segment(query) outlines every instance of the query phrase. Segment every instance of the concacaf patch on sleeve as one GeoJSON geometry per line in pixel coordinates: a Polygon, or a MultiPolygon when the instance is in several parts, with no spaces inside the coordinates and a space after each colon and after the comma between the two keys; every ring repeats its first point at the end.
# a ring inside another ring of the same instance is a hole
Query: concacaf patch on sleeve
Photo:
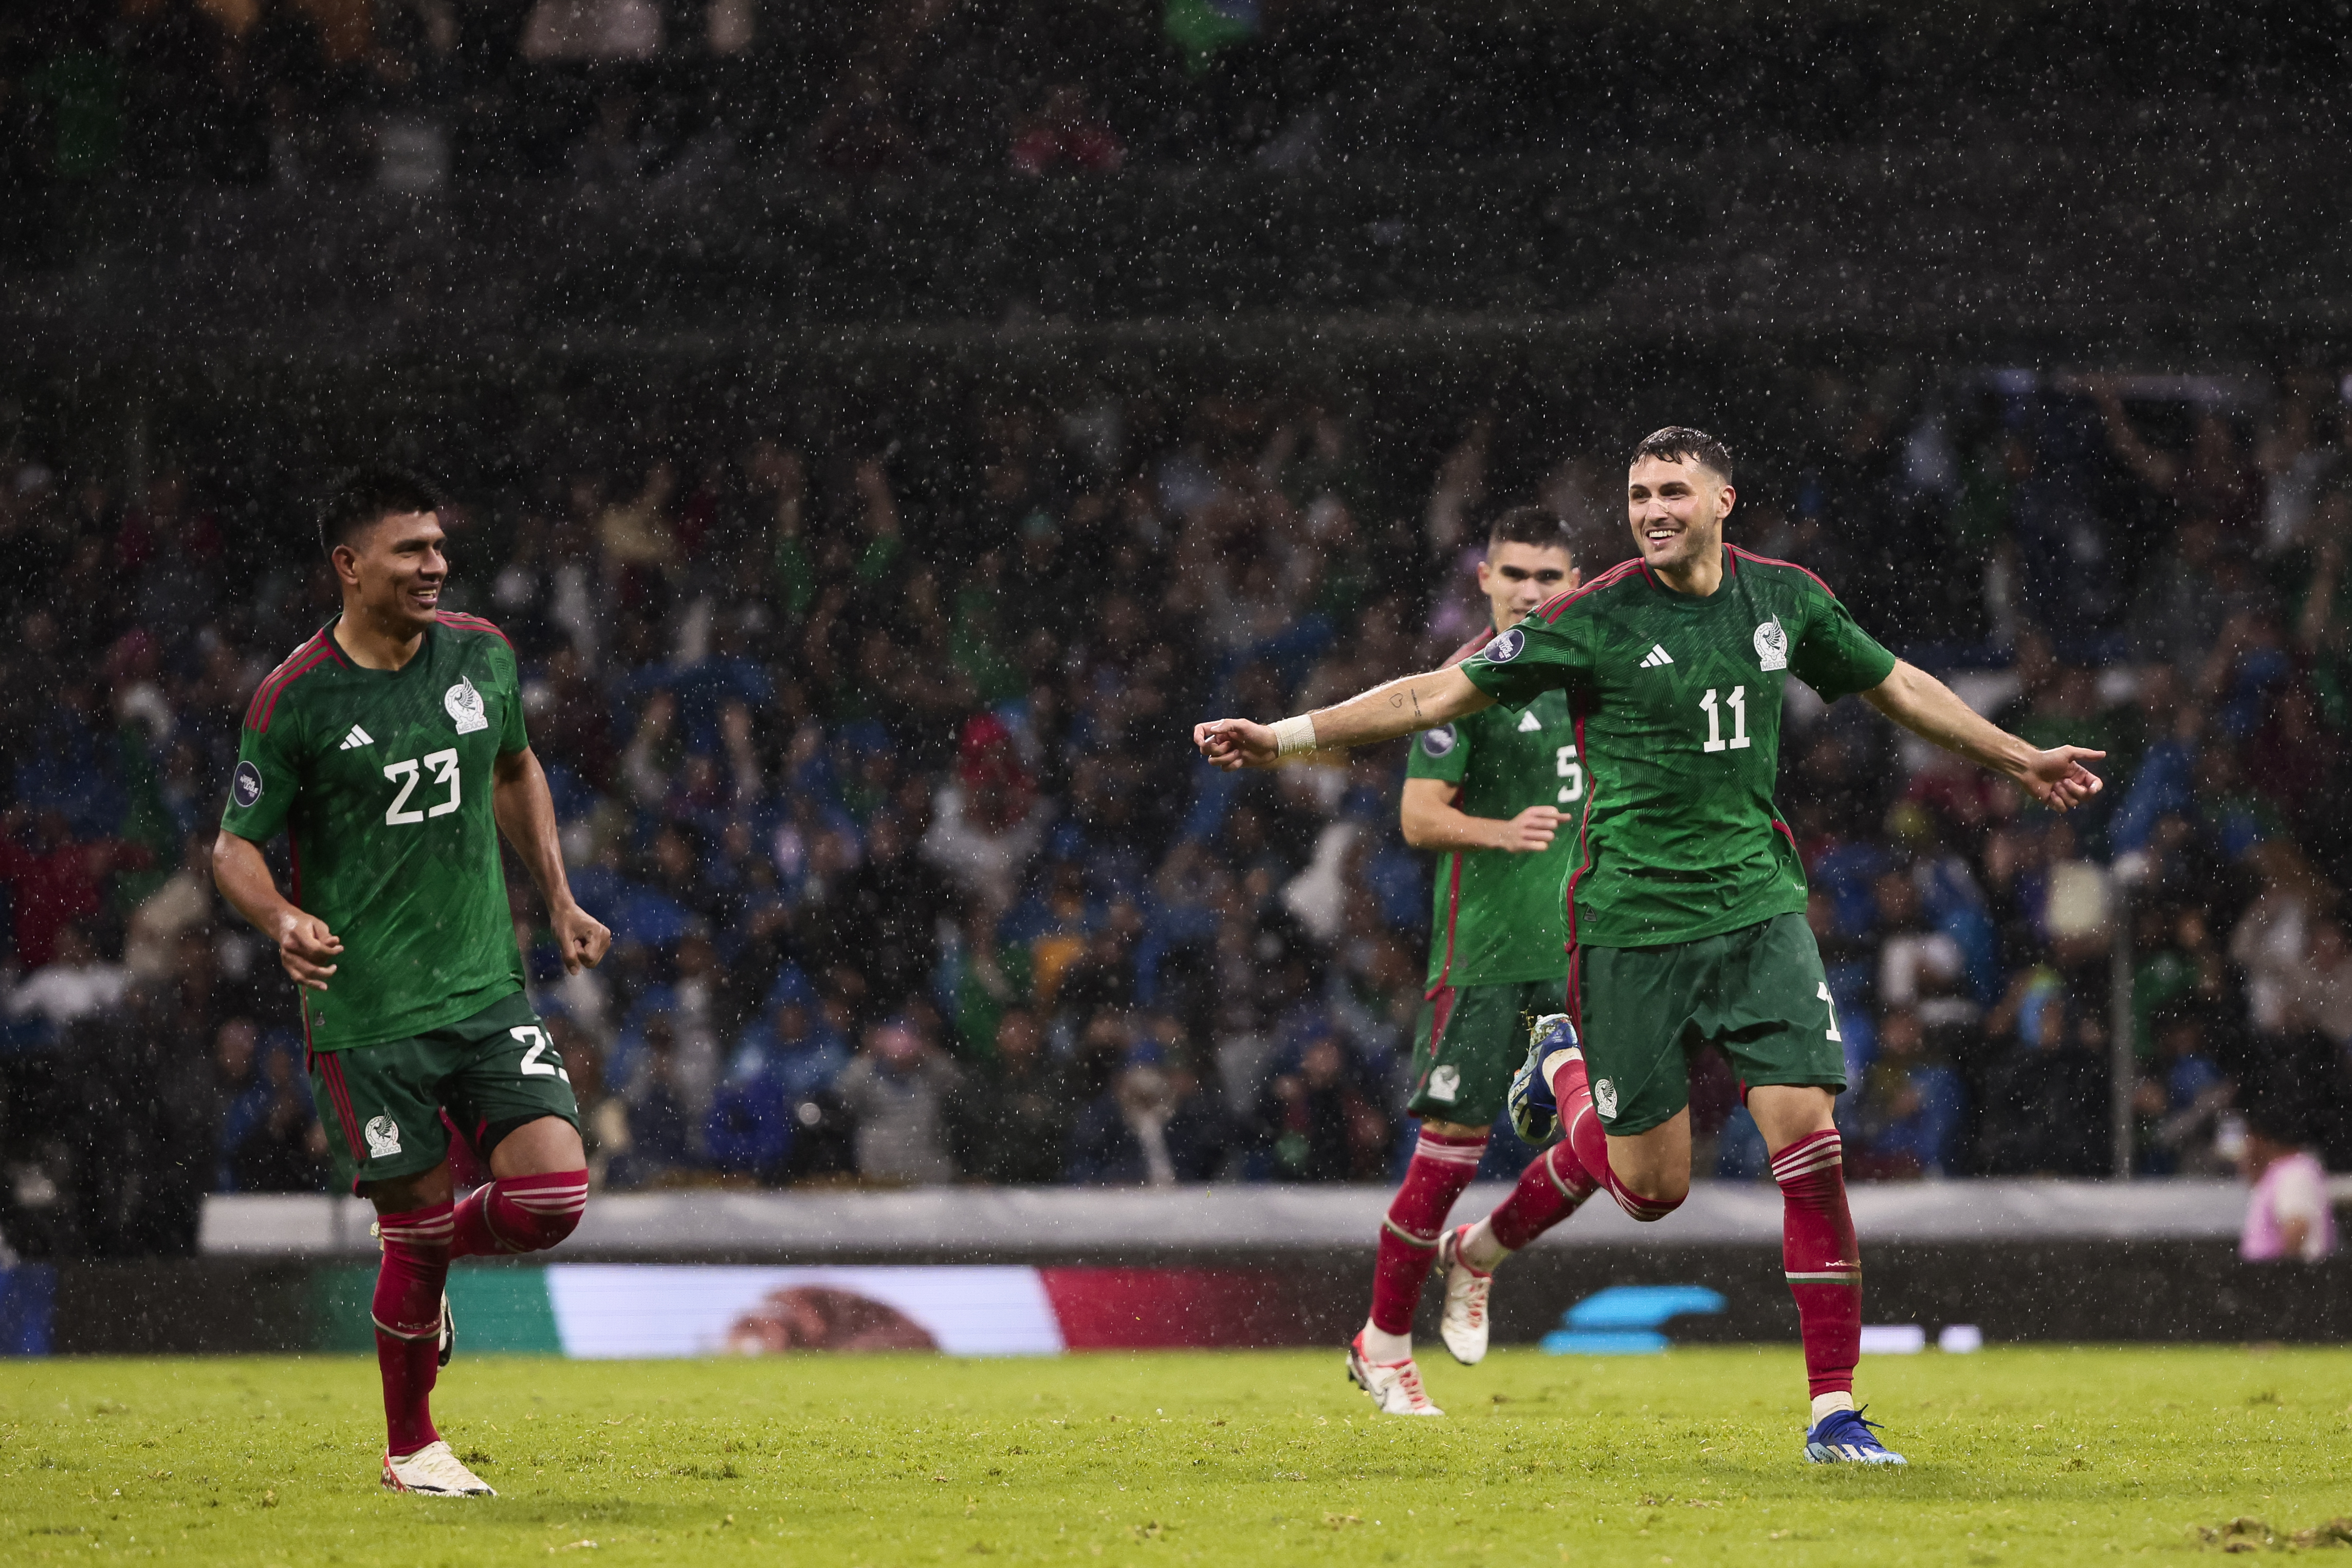
{"type": "Polygon", "coordinates": [[[255,805],[263,795],[264,782],[258,768],[248,759],[238,763],[234,772],[232,783],[232,798],[237,806],[248,809],[255,805]]]}
{"type": "Polygon", "coordinates": [[[1433,758],[1441,758],[1450,753],[1456,744],[1456,734],[1454,727],[1450,725],[1429,729],[1422,734],[1421,744],[1425,754],[1433,758]]]}
{"type": "Polygon", "coordinates": [[[1481,657],[1490,664],[1507,663],[1518,656],[1525,645],[1527,636],[1522,629],[1514,628],[1498,635],[1482,651],[1481,657]]]}

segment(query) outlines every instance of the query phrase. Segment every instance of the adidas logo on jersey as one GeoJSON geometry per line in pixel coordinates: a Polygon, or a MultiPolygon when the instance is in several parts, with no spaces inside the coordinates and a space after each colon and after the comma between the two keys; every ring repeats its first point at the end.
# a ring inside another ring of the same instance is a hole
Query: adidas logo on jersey
{"type": "Polygon", "coordinates": [[[1661,644],[1654,644],[1653,650],[1640,661],[1640,668],[1653,668],[1670,664],[1675,662],[1661,644]]]}
{"type": "Polygon", "coordinates": [[[354,725],[340,744],[339,749],[345,750],[358,748],[373,744],[373,738],[361,727],[354,725]]]}
{"type": "Polygon", "coordinates": [[[1524,733],[1539,731],[1543,727],[1534,712],[1531,708],[1524,714],[1517,727],[1517,732],[1524,733]]]}

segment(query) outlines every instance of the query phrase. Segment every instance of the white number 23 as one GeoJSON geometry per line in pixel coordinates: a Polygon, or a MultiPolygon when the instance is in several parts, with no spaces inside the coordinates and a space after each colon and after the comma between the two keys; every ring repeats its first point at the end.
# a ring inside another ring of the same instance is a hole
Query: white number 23
{"type": "Polygon", "coordinates": [[[402,785],[400,790],[388,808],[383,821],[390,825],[414,824],[457,811],[460,804],[459,753],[454,747],[427,755],[420,759],[407,759],[384,766],[383,776],[402,785]],[[434,782],[446,787],[446,798],[424,810],[408,809],[408,802],[421,779],[420,767],[434,770],[434,782]]]}
{"type": "Polygon", "coordinates": [[[568,1083],[570,1080],[559,1059],[551,1060],[549,1054],[553,1049],[552,1042],[538,1026],[519,1026],[509,1029],[511,1038],[528,1046],[520,1066],[520,1074],[526,1076],[553,1076],[568,1083]]]}

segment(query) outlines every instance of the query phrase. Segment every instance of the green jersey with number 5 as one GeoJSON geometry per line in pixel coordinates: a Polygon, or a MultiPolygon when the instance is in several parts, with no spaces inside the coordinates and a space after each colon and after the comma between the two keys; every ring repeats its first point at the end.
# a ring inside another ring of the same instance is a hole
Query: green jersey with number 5
{"type": "MultiPolygon", "coordinates": [[[[1585,779],[1565,698],[1556,692],[1539,694],[1519,713],[1494,707],[1414,737],[1407,777],[1437,779],[1458,786],[1454,806],[1471,816],[1507,821],[1532,805],[1553,805],[1566,820],[1549,850],[1529,854],[1499,850],[1454,851],[1438,862],[1434,891],[1428,988],[1495,985],[1565,977],[1567,925],[1561,891],[1574,841],[1571,828],[1586,793],[1585,779]]],[[[1484,637],[1456,653],[1457,661],[1490,644],[1484,637]]]]}
{"type": "Polygon", "coordinates": [[[524,987],[492,810],[495,760],[528,746],[515,653],[495,625],[473,617],[444,612],[407,665],[394,673],[354,664],[324,627],[266,678],[248,705],[223,829],[258,842],[285,828],[292,846],[293,902],[325,922],[344,945],[325,992],[303,990],[307,1037],[313,1051],[330,1051],[412,1037],[472,1016],[524,987]]]}
{"type": "Polygon", "coordinates": [[[1673,592],[1637,558],[1547,603],[1461,666],[1470,681],[1507,707],[1529,711],[1549,692],[1564,694],[1589,780],[1566,889],[1573,944],[1630,948],[1695,941],[1806,908],[1804,868],[1774,800],[1783,689],[1793,675],[1828,700],[1878,686],[1894,671],[1895,657],[1864,632],[1822,580],[1801,567],[1727,547],[1721,585],[1706,599],[1673,592]]]}

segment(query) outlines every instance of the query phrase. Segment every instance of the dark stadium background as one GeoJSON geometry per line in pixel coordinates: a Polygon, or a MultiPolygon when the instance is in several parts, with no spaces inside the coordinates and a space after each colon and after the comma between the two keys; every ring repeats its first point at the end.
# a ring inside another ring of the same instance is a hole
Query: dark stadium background
{"type": "MultiPolygon", "coordinates": [[[[1409,1142],[1399,1091],[1427,936],[1426,866],[1395,835],[1396,754],[1372,754],[1322,789],[1209,779],[1185,744],[1196,717],[1291,711],[1433,659],[1468,631],[1463,552],[1501,506],[1540,498],[1578,525],[1588,571],[1628,551],[1610,496],[1631,442],[1669,421],[1716,430],[1741,458],[1735,540],[1820,570],[1881,636],[2039,738],[2106,746],[2107,795],[2068,824],[1916,757],[1859,704],[1796,713],[1783,777],[1861,1085],[1841,1104],[1856,1176],[2217,1174],[2248,1115],[2344,1160],[2352,967],[2337,922],[2347,871],[2349,270],[2341,153],[2351,26],[2337,5],[1593,5],[582,3],[506,0],[139,0],[10,6],[0,21],[0,731],[6,758],[0,1238],[29,1258],[187,1252],[204,1194],[321,1186],[287,982],[191,861],[215,825],[245,695],[331,606],[305,506],[339,465],[392,456],[453,493],[457,605],[501,622],[524,653],[579,890],[620,941],[595,984],[558,985],[521,877],[515,913],[583,1092],[598,1176],[612,1186],[1139,1182],[1118,1093],[1168,1084],[1185,1178],[1381,1182],[1409,1142]],[[562,16],[604,21],[626,58],[550,56],[562,16]]],[[[1717,1071],[1697,1096],[1709,1169],[1754,1180],[1762,1153],[1717,1071]]]]}

